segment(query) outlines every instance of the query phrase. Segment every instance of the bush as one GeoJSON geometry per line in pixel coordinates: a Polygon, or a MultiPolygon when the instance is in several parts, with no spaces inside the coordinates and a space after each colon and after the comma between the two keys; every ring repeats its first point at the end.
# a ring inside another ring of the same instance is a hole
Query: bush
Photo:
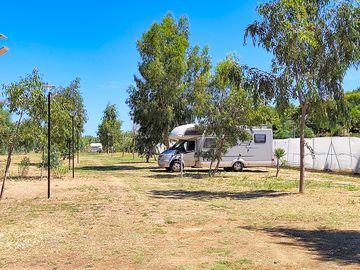
{"type": "MultiPolygon", "coordinates": [[[[50,165],[51,169],[57,168],[60,167],[61,163],[61,153],[56,149],[52,149],[50,155],[50,165]]],[[[44,158],[44,165],[47,169],[48,165],[48,156],[46,151],[44,158]]]]}
{"type": "Polygon", "coordinates": [[[18,167],[19,176],[22,178],[24,178],[28,175],[29,171],[30,163],[30,159],[28,157],[24,157],[21,161],[18,167]]]}
{"type": "Polygon", "coordinates": [[[54,167],[52,171],[54,178],[58,178],[62,179],[68,172],[69,171],[67,166],[59,166],[55,168],[54,167]]]}

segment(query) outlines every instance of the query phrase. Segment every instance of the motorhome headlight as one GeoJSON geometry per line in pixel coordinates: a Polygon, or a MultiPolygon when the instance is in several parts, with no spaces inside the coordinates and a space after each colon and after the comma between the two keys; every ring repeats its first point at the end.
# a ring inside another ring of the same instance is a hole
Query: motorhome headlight
{"type": "Polygon", "coordinates": [[[159,161],[169,161],[172,157],[174,155],[170,154],[163,154],[159,156],[159,161]]]}

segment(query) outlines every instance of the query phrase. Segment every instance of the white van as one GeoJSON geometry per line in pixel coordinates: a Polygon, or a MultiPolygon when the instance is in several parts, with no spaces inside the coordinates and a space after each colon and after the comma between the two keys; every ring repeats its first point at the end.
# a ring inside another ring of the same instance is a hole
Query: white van
{"type": "MultiPolygon", "coordinates": [[[[183,167],[204,168],[209,168],[211,161],[202,157],[202,153],[208,151],[215,141],[215,137],[211,136],[206,136],[197,132],[195,124],[190,124],[177,127],[170,133],[169,138],[178,141],[171,148],[161,153],[158,159],[158,167],[165,168],[170,171],[178,172],[181,168],[181,153],[183,156],[183,167]]],[[[273,162],[273,136],[272,129],[266,128],[252,128],[247,130],[251,135],[251,140],[247,141],[242,141],[227,151],[220,162],[219,167],[226,169],[224,170],[242,171],[244,167],[263,166],[272,166],[273,162]]],[[[216,166],[214,162],[213,167],[216,166]]]]}

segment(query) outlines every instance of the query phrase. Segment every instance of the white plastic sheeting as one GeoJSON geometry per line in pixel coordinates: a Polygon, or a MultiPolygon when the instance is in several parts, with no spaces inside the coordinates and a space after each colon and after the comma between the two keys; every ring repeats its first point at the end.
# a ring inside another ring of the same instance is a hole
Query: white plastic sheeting
{"type": "MultiPolygon", "coordinates": [[[[319,138],[305,139],[305,167],[307,168],[320,170],[343,171],[350,171],[356,173],[360,173],[360,138],[352,137],[317,137],[319,138]]],[[[300,165],[300,148],[299,146],[300,142],[299,138],[294,138],[290,139],[284,139],[280,140],[278,139],[274,140],[274,149],[281,148],[285,150],[285,155],[284,160],[286,160],[287,165],[297,167],[300,165]]]]}

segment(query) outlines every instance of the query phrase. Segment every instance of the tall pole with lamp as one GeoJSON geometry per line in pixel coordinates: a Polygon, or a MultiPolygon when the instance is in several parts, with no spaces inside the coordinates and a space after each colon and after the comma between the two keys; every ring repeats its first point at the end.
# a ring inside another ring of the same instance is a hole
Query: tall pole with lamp
{"type": "Polygon", "coordinates": [[[51,162],[50,158],[51,152],[51,93],[51,89],[55,87],[51,85],[45,85],[44,88],[47,89],[48,89],[47,102],[48,100],[48,119],[47,123],[48,128],[47,132],[48,146],[48,154],[47,159],[48,171],[48,175],[47,180],[48,178],[47,193],[47,198],[50,198],[51,194],[51,189],[50,191],[51,185],[51,162]]]}
{"type": "MultiPolygon", "coordinates": [[[[0,48],[0,55],[2,55],[6,53],[6,52],[10,49],[5,46],[4,46],[0,48]]],[[[4,35],[0,33],[0,39],[5,39],[8,38],[4,35]]]]}
{"type": "Polygon", "coordinates": [[[70,115],[72,120],[72,178],[74,178],[74,166],[75,150],[75,140],[74,135],[75,137],[74,132],[74,121],[75,113],[73,110],[71,113],[70,111],[70,115]]]}

